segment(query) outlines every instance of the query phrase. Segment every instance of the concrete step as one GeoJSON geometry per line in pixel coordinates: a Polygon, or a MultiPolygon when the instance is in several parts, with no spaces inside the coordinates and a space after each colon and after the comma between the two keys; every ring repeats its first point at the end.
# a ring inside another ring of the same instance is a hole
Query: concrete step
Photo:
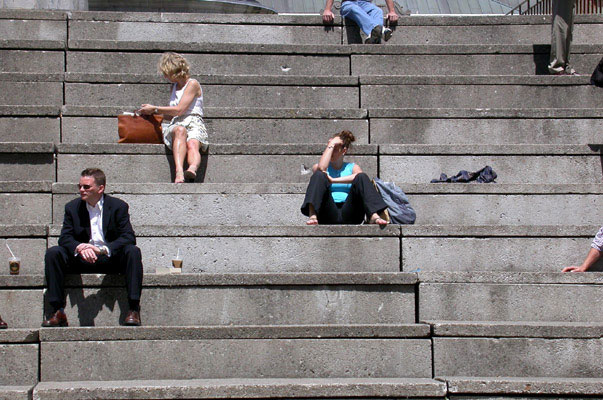
{"type": "MultiPolygon", "coordinates": [[[[46,225],[0,225],[0,260],[8,260],[10,253],[5,245],[9,246],[15,255],[21,258],[20,274],[27,275],[43,274],[43,259],[47,246],[47,241],[48,229],[46,225]]],[[[4,264],[0,270],[0,275],[9,275],[8,263],[4,264]]]]}
{"type": "MultiPolygon", "coordinates": [[[[159,14],[131,17],[121,14],[80,14],[71,16],[69,23],[69,47],[101,48],[106,45],[115,48],[135,48],[135,43],[154,42],[157,47],[163,44],[164,48],[181,39],[180,50],[186,43],[205,42],[268,44],[319,44],[362,43],[356,24],[341,25],[342,21],[338,16],[332,26],[323,26],[319,16],[257,16],[253,19],[228,16],[192,17],[185,14],[159,14]],[[182,31],[188,31],[186,37],[180,37],[182,31]],[[155,22],[149,24],[144,21],[155,22]]],[[[548,43],[550,36],[550,21],[541,17],[522,18],[512,17],[413,17],[400,18],[393,37],[388,44],[517,44],[548,43]]],[[[577,17],[574,38],[576,44],[598,43],[597,39],[603,28],[603,22],[599,16],[577,17]]]]}
{"type": "Polygon", "coordinates": [[[500,397],[503,396],[509,398],[515,395],[554,396],[598,396],[603,390],[603,381],[599,378],[587,378],[583,377],[571,378],[558,378],[532,377],[527,378],[513,377],[481,377],[477,378],[465,377],[438,377],[437,380],[446,380],[448,387],[448,393],[455,396],[470,395],[487,395],[500,397]]]}
{"type": "MultiPolygon", "coordinates": [[[[178,227],[172,226],[135,226],[138,245],[141,249],[146,273],[154,273],[157,267],[171,267],[171,261],[179,248],[183,262],[182,273],[213,273],[318,272],[399,272],[402,268],[400,261],[400,230],[398,226],[392,226],[381,230],[371,226],[272,227],[268,226],[247,227],[241,226],[222,226],[178,227]]],[[[49,245],[56,245],[61,226],[55,224],[50,230],[49,245]]],[[[42,257],[31,264],[39,267],[42,257]]]]}
{"type": "Polygon", "coordinates": [[[490,337],[513,338],[533,338],[560,339],[564,338],[585,339],[600,338],[603,331],[603,324],[599,323],[584,322],[580,323],[562,322],[539,322],[485,321],[481,322],[465,321],[458,322],[448,321],[426,321],[432,328],[432,337],[490,337]]]}
{"type": "MultiPolygon", "coordinates": [[[[412,185],[399,183],[400,187],[408,193],[411,204],[417,213],[417,225],[493,225],[498,227],[506,225],[520,226],[573,225],[578,220],[584,224],[596,227],[600,226],[601,215],[597,206],[601,195],[601,185],[565,185],[439,184],[412,185]]],[[[129,203],[132,222],[136,225],[164,225],[187,226],[236,225],[254,226],[304,225],[305,219],[300,210],[306,188],[304,184],[247,184],[225,185],[199,184],[182,185],[168,184],[122,185],[109,183],[108,191],[129,203]]],[[[77,196],[73,184],[56,184],[53,191],[53,223],[62,224],[64,204],[77,196]]]]}
{"type": "MultiPolygon", "coordinates": [[[[51,181],[32,182],[14,181],[12,182],[0,182],[0,207],[4,212],[0,213],[0,225],[41,225],[48,224],[52,219],[52,196],[50,192],[51,181]]],[[[10,229],[10,233],[5,237],[10,237],[14,233],[14,229],[10,229]]],[[[15,164],[11,172],[15,170],[15,164]]]]}
{"type": "MultiPolygon", "coordinates": [[[[350,150],[351,160],[362,166],[364,171],[371,176],[376,175],[379,160],[379,176],[385,180],[409,183],[428,183],[433,179],[439,178],[442,172],[452,177],[460,170],[476,171],[489,164],[496,172],[498,183],[544,183],[548,184],[581,183],[602,183],[600,145],[380,145],[357,145],[350,150]],[[525,174],[526,170],[542,171],[538,174],[525,174]]],[[[208,157],[202,157],[202,164],[197,181],[206,183],[265,182],[308,182],[312,165],[317,162],[325,144],[303,145],[229,145],[211,145],[208,157]],[[235,170],[228,168],[234,163],[240,167],[235,170]]],[[[106,171],[112,182],[171,182],[173,172],[171,152],[162,145],[84,144],[63,144],[58,146],[57,167],[57,180],[61,182],[75,181],[81,170],[90,165],[96,165],[106,171]]]]}
{"type": "MultiPolygon", "coordinates": [[[[2,361],[0,364],[0,399],[30,399],[32,386],[38,382],[39,368],[39,340],[37,330],[25,329],[9,329],[7,330],[0,330],[0,357],[2,361]]],[[[4,308],[6,303],[2,302],[4,308]]]]}
{"type": "Polygon", "coordinates": [[[290,17],[280,18],[272,16],[264,16],[262,23],[254,24],[245,16],[218,16],[199,22],[191,22],[189,16],[174,14],[172,21],[158,21],[153,23],[133,21],[107,21],[91,20],[90,16],[81,14],[69,20],[69,47],[79,47],[82,42],[89,46],[91,42],[120,41],[137,42],[147,42],[150,38],[154,42],[165,42],[182,41],[186,43],[196,42],[215,43],[286,44],[342,44],[342,26],[324,27],[319,17],[290,17]],[[292,20],[293,24],[281,24],[286,19],[292,20]],[[184,16],[188,21],[176,21],[184,16]],[[243,19],[248,22],[242,24],[243,19]]]}
{"type": "Polygon", "coordinates": [[[32,397],[33,389],[33,385],[23,386],[14,386],[0,386],[0,399],[5,400],[30,400],[32,397]]]}
{"type": "Polygon", "coordinates": [[[0,182],[11,181],[52,181],[56,180],[54,154],[56,149],[54,143],[26,143],[5,142],[0,144],[0,182]]]}
{"type": "Polygon", "coordinates": [[[497,183],[542,183],[561,184],[570,182],[577,183],[601,183],[603,179],[601,171],[601,150],[600,145],[427,145],[379,145],[379,169],[380,177],[385,180],[413,183],[429,182],[430,180],[439,178],[441,172],[451,176],[455,175],[459,170],[476,171],[487,165],[491,166],[498,175],[497,183]],[[525,171],[539,171],[535,175],[526,174],[525,171]]]}
{"type": "MultiPolygon", "coordinates": [[[[602,319],[596,311],[589,307],[575,307],[575,304],[598,304],[602,295],[601,272],[584,274],[534,273],[441,272],[419,272],[419,320],[464,321],[577,322],[599,323],[602,319]]],[[[557,362],[544,362],[540,359],[539,364],[559,367],[557,362]]],[[[500,371],[490,376],[506,376],[500,371]]]]}
{"type": "Polygon", "coordinates": [[[374,144],[536,144],[582,144],[601,142],[599,126],[603,113],[600,109],[443,109],[369,109],[369,119],[370,141],[374,144]]]}
{"type": "MultiPolygon", "coordinates": [[[[461,109],[323,109],[210,108],[206,108],[204,117],[212,143],[319,143],[325,139],[325,132],[335,132],[345,129],[351,130],[355,135],[359,144],[368,143],[370,134],[370,143],[377,144],[584,144],[599,142],[599,122],[603,116],[602,109],[499,109],[495,110],[461,109]]],[[[124,111],[121,107],[90,107],[64,106],[62,114],[62,142],[67,143],[115,143],[117,139],[115,116],[124,111]]],[[[26,123],[15,128],[25,136],[30,137],[26,123]]],[[[16,124],[22,120],[14,118],[16,124]]]]}
{"type": "MultiPolygon", "coordinates": [[[[196,77],[200,75],[219,75],[226,76],[230,75],[313,76],[350,76],[350,60],[348,55],[331,55],[259,54],[192,54],[184,54],[191,65],[191,74],[196,77]]],[[[165,82],[165,78],[158,74],[156,65],[160,56],[159,53],[107,52],[91,52],[67,51],[67,80],[74,82],[94,78],[105,78],[105,82],[119,82],[121,76],[124,82],[165,82]],[[123,65],[128,65],[128,69],[124,70],[123,65]]],[[[290,49],[294,46],[286,46],[290,49]]]]}
{"type": "MultiPolygon", "coordinates": [[[[452,271],[529,272],[560,272],[564,266],[581,264],[588,250],[591,242],[597,230],[597,225],[580,227],[564,226],[460,226],[450,225],[428,226],[401,226],[402,237],[401,242],[401,271],[452,271]],[[535,263],[534,254],[540,255],[535,263]],[[489,255],[486,259],[483,254],[489,255]]],[[[603,260],[593,266],[592,271],[603,271],[603,260]]]]}
{"type": "MultiPolygon", "coordinates": [[[[534,44],[531,53],[523,54],[512,53],[512,54],[489,53],[487,49],[484,53],[470,54],[457,53],[453,50],[443,54],[391,54],[351,55],[351,74],[356,76],[371,75],[433,75],[437,76],[456,75],[460,76],[469,75],[491,75],[495,76],[508,75],[548,75],[548,66],[550,54],[550,47],[541,45],[538,50],[534,44]]],[[[572,47],[572,66],[583,75],[590,75],[600,60],[599,54],[575,54],[572,47]]],[[[426,45],[426,51],[432,46],[426,45]]],[[[476,46],[476,51],[481,50],[476,46]]]]}
{"type": "Polygon", "coordinates": [[[214,398],[307,398],[368,397],[443,398],[446,392],[446,383],[426,378],[348,378],[250,379],[200,379],[163,381],[159,380],[52,382],[41,382],[35,387],[34,394],[36,400],[64,400],[74,398],[83,400],[100,398],[129,399],[135,396],[139,399],[214,398]]]}
{"type": "Polygon", "coordinates": [[[448,108],[566,108],[569,103],[575,108],[591,108],[600,94],[594,86],[589,85],[589,76],[568,76],[563,79],[553,76],[446,76],[406,77],[377,76],[373,77],[360,77],[361,95],[360,107],[391,108],[393,103],[400,108],[426,108],[435,106],[444,106],[448,108]]]}
{"type": "Polygon", "coordinates": [[[64,49],[67,43],[67,29],[66,14],[59,12],[43,12],[31,13],[16,11],[3,10],[0,19],[0,48],[17,49],[64,49]]]}
{"type": "MultiPolygon", "coordinates": [[[[59,143],[61,135],[61,120],[57,117],[51,117],[47,118],[41,117],[22,117],[9,116],[5,117],[0,117],[0,142],[46,142],[59,143]]],[[[116,134],[116,129],[115,127],[113,138],[116,134]]]]}
{"type": "MultiPolygon", "coordinates": [[[[154,273],[157,267],[170,267],[174,249],[179,248],[184,261],[183,273],[277,272],[416,271],[444,271],[559,272],[563,266],[580,264],[597,228],[590,226],[466,226],[443,225],[391,226],[384,230],[378,230],[371,226],[271,226],[156,226],[135,225],[138,245],[141,246],[146,273],[154,273]],[[548,250],[534,264],[530,257],[544,248],[548,250]],[[483,258],[483,251],[491,255],[487,263],[483,258]]],[[[43,274],[43,258],[47,243],[46,226],[0,226],[0,236],[22,260],[21,275],[43,274]]],[[[49,230],[48,246],[56,245],[61,225],[52,225],[49,230]]],[[[9,258],[8,250],[3,245],[0,249],[0,258],[9,258]]],[[[600,262],[593,267],[594,272],[603,270],[603,264],[600,262]]],[[[6,275],[10,272],[5,268],[0,271],[0,275],[6,275]]]]}
{"type": "Polygon", "coordinates": [[[215,339],[201,340],[119,340],[113,341],[41,342],[41,381],[132,380],[148,379],[153,380],[267,378],[431,378],[431,344],[429,339],[215,339]]]}
{"type": "MultiPolygon", "coordinates": [[[[146,274],[143,283],[142,313],[143,325],[152,326],[246,325],[387,324],[406,324],[415,322],[415,298],[416,274],[399,273],[311,273],[183,274],[162,275],[146,274]]],[[[67,280],[67,306],[65,310],[71,326],[117,326],[125,317],[128,307],[123,277],[87,274],[70,276],[67,280]]],[[[38,327],[42,319],[42,290],[44,283],[43,275],[0,276],[0,301],[9,309],[1,315],[15,327],[38,327]]]]}
{"type": "Polygon", "coordinates": [[[57,51],[8,50],[0,50],[0,80],[29,81],[61,81],[64,79],[65,65],[65,56],[63,52],[57,51]]]}
{"type": "MultiPolygon", "coordinates": [[[[209,157],[203,156],[197,180],[208,183],[239,182],[307,182],[311,173],[312,164],[317,163],[325,144],[315,145],[242,145],[210,145],[209,157]],[[235,170],[231,165],[238,165],[235,170]]],[[[105,144],[88,145],[80,144],[63,144],[58,146],[57,166],[58,180],[63,182],[76,181],[81,170],[93,164],[104,170],[110,182],[172,182],[174,170],[171,152],[163,145],[139,145],[105,144]]],[[[372,176],[377,174],[377,146],[359,145],[352,149],[350,159],[362,165],[364,171],[372,176]]]]}
{"type": "MultiPolygon", "coordinates": [[[[38,328],[44,315],[44,296],[43,292],[44,282],[44,275],[38,275],[30,276],[22,275],[0,275],[0,304],[2,304],[1,316],[9,325],[11,329],[20,328],[38,328]]],[[[2,384],[12,384],[15,382],[8,382],[2,384]]],[[[0,372],[0,380],[4,374],[0,372]]],[[[37,349],[32,351],[37,354],[37,349]]]]}
{"type": "MultiPolygon", "coordinates": [[[[328,46],[331,54],[325,54],[325,49],[318,46],[272,45],[268,48],[264,46],[234,45],[225,44],[224,47],[215,46],[204,50],[214,52],[210,54],[184,53],[192,66],[192,75],[199,78],[205,75],[251,75],[296,76],[435,75],[548,75],[547,65],[549,61],[550,47],[545,45],[513,46],[513,51],[505,46],[462,45],[452,46],[417,45],[413,46],[379,46],[375,49],[362,46],[328,46]],[[500,69],[503,64],[509,65],[504,69],[500,69]],[[294,53],[307,53],[300,56],[294,53]]],[[[159,56],[157,52],[131,52],[117,51],[111,52],[79,51],[67,50],[67,68],[56,72],[66,71],[66,80],[72,82],[164,82],[164,78],[155,70],[159,56]],[[124,72],[123,65],[128,65],[128,70],[124,72]]],[[[578,45],[572,48],[572,65],[584,74],[590,74],[599,61],[600,45],[578,45]]],[[[39,63],[45,55],[38,52],[27,52],[34,62],[39,63]]],[[[19,54],[6,53],[8,60],[15,60],[19,54]]]]}
{"type": "MultiPolygon", "coordinates": [[[[601,351],[603,326],[598,322],[572,323],[565,322],[553,323],[525,322],[521,323],[497,322],[468,322],[454,323],[432,321],[434,360],[434,376],[447,381],[451,392],[468,394],[476,391],[479,385],[480,395],[503,394],[507,395],[562,394],[577,394],[577,390],[572,384],[561,390],[559,381],[541,392],[539,387],[552,379],[537,380],[534,387],[530,385],[519,386],[522,377],[599,378],[602,365],[597,356],[601,351]]],[[[584,388],[584,394],[593,388],[592,383],[584,388]]]]}
{"type": "MultiPolygon", "coordinates": [[[[433,339],[434,359],[434,376],[482,377],[486,376],[497,377],[521,377],[531,379],[535,377],[564,378],[595,378],[600,379],[603,366],[599,357],[601,353],[603,344],[600,338],[594,339],[556,339],[534,338],[437,338],[433,339]]],[[[535,393],[528,389],[523,394],[530,394],[535,393]]],[[[515,385],[516,391],[519,385],[515,385]]]]}
{"type": "Polygon", "coordinates": [[[47,115],[44,111],[36,109],[35,106],[52,106],[56,107],[64,104],[63,99],[63,88],[64,84],[60,82],[1,81],[0,82],[0,104],[4,106],[26,106],[33,107],[34,113],[27,115],[36,115],[35,112],[40,112],[40,115],[47,115]],[[14,93],[19,93],[18,97],[14,93]]]}
{"type": "MultiPolygon", "coordinates": [[[[327,77],[323,78],[305,77],[267,77],[251,76],[229,80],[233,83],[217,84],[203,84],[204,105],[210,107],[250,107],[273,108],[328,108],[333,106],[333,100],[337,98],[337,106],[343,108],[352,108],[359,107],[359,86],[353,82],[358,80],[353,77],[327,77]]],[[[91,83],[65,83],[65,104],[69,106],[122,106],[124,110],[132,110],[144,102],[155,104],[163,104],[167,101],[170,89],[169,84],[113,84],[91,83]]],[[[13,84],[12,82],[0,82],[0,87],[13,84]]],[[[0,96],[0,103],[6,104],[5,101],[16,101],[8,99],[4,100],[0,96]]],[[[225,81],[231,78],[219,77],[216,81],[225,81]]]]}
{"type": "MultiPolygon", "coordinates": [[[[209,108],[204,110],[204,120],[208,129],[211,143],[244,143],[248,144],[293,143],[301,144],[326,142],[329,132],[338,132],[345,129],[350,130],[354,133],[358,144],[367,144],[369,140],[369,124],[366,110],[357,109],[294,109],[230,108],[209,108]]],[[[97,109],[66,106],[61,121],[63,143],[114,143],[118,140],[116,116],[124,110],[111,107],[97,109]]]]}

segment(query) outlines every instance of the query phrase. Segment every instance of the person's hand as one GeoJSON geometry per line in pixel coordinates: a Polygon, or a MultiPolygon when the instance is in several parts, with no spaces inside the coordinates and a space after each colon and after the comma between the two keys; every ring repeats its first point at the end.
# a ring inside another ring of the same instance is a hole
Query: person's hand
{"type": "Polygon", "coordinates": [[[563,268],[562,272],[584,272],[587,270],[582,266],[571,266],[563,268]]]}
{"type": "Polygon", "coordinates": [[[326,172],[328,171],[324,171],[322,172],[326,175],[329,182],[329,183],[333,183],[333,178],[326,172]]]}
{"type": "Polygon", "coordinates": [[[390,11],[389,13],[388,11],[387,17],[388,21],[393,24],[397,22],[399,18],[399,15],[394,11],[390,11]]]}
{"type": "Polygon", "coordinates": [[[87,243],[81,243],[76,247],[76,251],[80,256],[83,260],[89,263],[95,263],[98,258],[98,254],[100,254],[100,249],[97,247],[87,243]]]}
{"type": "Polygon", "coordinates": [[[153,105],[149,104],[142,104],[141,108],[138,110],[137,111],[138,114],[149,115],[155,114],[154,113],[157,107],[153,105]]]}
{"type": "Polygon", "coordinates": [[[334,19],[334,15],[332,11],[327,9],[325,9],[322,14],[322,17],[323,23],[328,24],[329,24],[333,23],[334,19]]]}
{"type": "Polygon", "coordinates": [[[339,136],[334,136],[336,137],[331,138],[328,143],[328,146],[332,146],[343,145],[343,141],[342,140],[339,136]]]}

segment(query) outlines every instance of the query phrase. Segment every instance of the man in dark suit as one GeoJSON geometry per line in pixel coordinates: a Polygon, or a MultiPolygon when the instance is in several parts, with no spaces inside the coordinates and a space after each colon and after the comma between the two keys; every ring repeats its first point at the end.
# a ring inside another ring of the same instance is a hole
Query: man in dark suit
{"type": "Polygon", "coordinates": [[[140,250],[136,245],[135,235],[130,222],[127,203],[119,199],[104,194],[106,181],[105,174],[99,169],[90,168],[82,171],[78,186],[80,197],[66,204],[63,225],[59,239],[58,245],[48,249],[45,258],[45,273],[48,286],[47,297],[50,304],[53,309],[50,317],[42,323],[43,327],[67,326],[68,322],[64,311],[65,304],[64,275],[68,273],[100,273],[111,274],[120,273],[125,275],[129,309],[124,324],[136,326],[140,325],[139,305],[142,286],[143,269],[140,250]]]}

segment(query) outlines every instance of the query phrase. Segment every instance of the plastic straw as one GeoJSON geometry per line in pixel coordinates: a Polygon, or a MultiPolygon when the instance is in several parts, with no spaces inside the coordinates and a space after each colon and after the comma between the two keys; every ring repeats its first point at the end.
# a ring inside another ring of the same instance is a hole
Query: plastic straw
{"type": "Polygon", "coordinates": [[[16,258],[14,254],[10,248],[7,242],[5,242],[5,244],[7,248],[11,254],[12,257],[15,258],[16,258]]]}
{"type": "Polygon", "coordinates": [[[180,257],[180,250],[178,247],[177,252],[177,254],[176,259],[178,259],[179,261],[180,257]]]}

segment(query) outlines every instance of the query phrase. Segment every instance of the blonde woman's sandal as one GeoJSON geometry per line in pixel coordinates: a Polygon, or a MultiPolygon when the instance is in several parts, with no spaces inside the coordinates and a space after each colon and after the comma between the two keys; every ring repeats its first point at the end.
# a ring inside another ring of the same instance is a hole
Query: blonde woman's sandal
{"type": "Polygon", "coordinates": [[[184,172],[184,178],[188,181],[193,182],[195,181],[197,176],[196,172],[188,169],[184,172]]]}

